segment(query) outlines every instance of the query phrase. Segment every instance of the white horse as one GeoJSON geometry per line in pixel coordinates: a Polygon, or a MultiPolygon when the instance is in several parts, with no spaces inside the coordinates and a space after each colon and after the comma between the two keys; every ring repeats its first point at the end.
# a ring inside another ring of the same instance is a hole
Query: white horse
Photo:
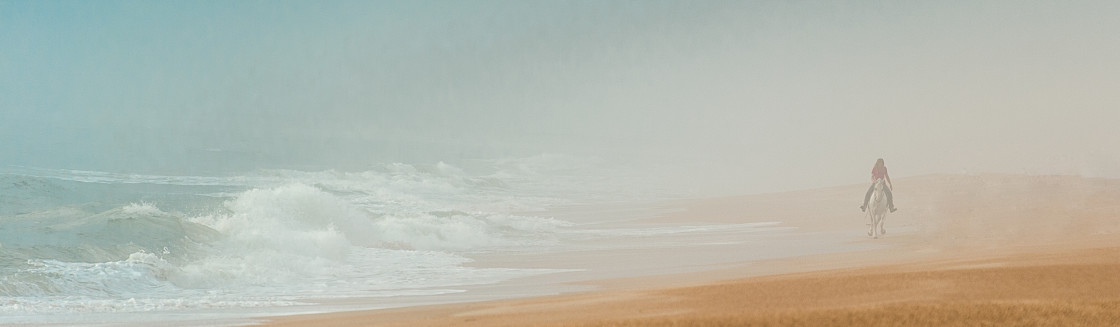
{"type": "Polygon", "coordinates": [[[885,217],[888,212],[886,194],[886,187],[884,179],[879,178],[874,182],[874,190],[869,201],[868,212],[871,221],[868,233],[869,237],[877,238],[886,233],[884,226],[885,217]]]}

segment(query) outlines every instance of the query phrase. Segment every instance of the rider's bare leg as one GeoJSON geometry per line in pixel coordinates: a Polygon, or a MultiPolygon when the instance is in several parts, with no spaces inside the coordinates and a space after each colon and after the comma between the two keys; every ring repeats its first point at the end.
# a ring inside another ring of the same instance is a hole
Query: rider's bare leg
{"type": "Polygon", "coordinates": [[[893,196],[892,192],[889,188],[885,188],[887,200],[889,208],[890,211],[893,212],[897,210],[893,202],[893,196]]]}
{"type": "Polygon", "coordinates": [[[874,184],[872,184],[868,189],[865,195],[865,198],[863,204],[860,208],[861,208],[861,211],[865,210],[869,202],[870,197],[874,190],[874,184]]]}

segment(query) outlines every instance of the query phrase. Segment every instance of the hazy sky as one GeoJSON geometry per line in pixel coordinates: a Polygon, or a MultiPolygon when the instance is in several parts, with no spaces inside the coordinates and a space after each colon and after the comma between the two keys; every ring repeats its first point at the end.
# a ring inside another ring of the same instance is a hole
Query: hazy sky
{"type": "Polygon", "coordinates": [[[864,182],[876,157],[884,157],[894,176],[963,172],[1068,173],[1120,178],[1120,1],[736,1],[732,2],[640,1],[406,1],[382,2],[212,1],[0,1],[0,165],[172,173],[192,173],[272,167],[357,169],[374,162],[425,162],[560,153],[680,166],[680,174],[759,191],[864,182]]]}

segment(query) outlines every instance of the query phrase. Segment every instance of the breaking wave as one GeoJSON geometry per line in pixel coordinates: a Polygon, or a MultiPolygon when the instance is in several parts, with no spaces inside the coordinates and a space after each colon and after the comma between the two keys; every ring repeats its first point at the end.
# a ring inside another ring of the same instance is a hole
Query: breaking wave
{"type": "Polygon", "coordinates": [[[499,160],[460,167],[444,163],[429,165],[387,164],[364,172],[269,170],[228,177],[156,176],[26,168],[0,169],[0,190],[3,208],[0,212],[0,313],[10,318],[55,313],[106,312],[140,312],[222,307],[256,307],[299,304],[300,299],[348,296],[394,296],[408,294],[453,292],[456,286],[496,282],[520,276],[547,273],[551,270],[465,267],[470,253],[555,246],[558,235],[573,223],[530,214],[547,207],[597,199],[619,192],[602,186],[607,178],[586,173],[595,164],[561,156],[543,156],[521,160],[499,160]]]}

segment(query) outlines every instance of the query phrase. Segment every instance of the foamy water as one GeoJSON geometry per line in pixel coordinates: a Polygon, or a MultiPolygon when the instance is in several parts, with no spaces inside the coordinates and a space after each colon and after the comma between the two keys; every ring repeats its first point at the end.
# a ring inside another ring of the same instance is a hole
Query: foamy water
{"type": "Polygon", "coordinates": [[[464,164],[385,164],[360,172],[269,170],[226,176],[163,176],[19,167],[0,168],[0,324],[132,325],[137,324],[238,324],[256,316],[397,306],[544,294],[557,291],[539,283],[505,291],[495,288],[512,281],[553,276],[552,283],[699,270],[725,263],[836,250],[831,243],[774,238],[792,229],[773,222],[738,224],[675,224],[631,223],[635,219],[657,214],[647,203],[684,195],[650,183],[647,176],[628,169],[614,169],[594,160],[545,155],[531,158],[469,162],[464,164]],[[595,258],[605,251],[634,251],[621,260],[595,258]],[[557,208],[600,208],[585,211],[557,208]],[[472,264],[478,259],[491,260],[485,264],[472,264]]]}
{"type": "Polygon", "coordinates": [[[464,286],[500,283],[515,278],[569,271],[573,268],[471,267],[472,257],[496,253],[544,252],[573,247],[573,242],[619,235],[640,235],[673,232],[668,230],[588,230],[571,221],[532,214],[551,207],[653,198],[666,195],[623,190],[636,185],[622,174],[599,167],[594,161],[558,156],[473,162],[472,172],[445,162],[427,165],[387,164],[362,172],[270,170],[229,176],[161,176],[7,166],[0,174],[0,313],[0,323],[126,323],[142,316],[157,320],[186,313],[227,317],[250,316],[259,309],[298,308],[323,299],[431,296],[464,292],[464,286]]]}

